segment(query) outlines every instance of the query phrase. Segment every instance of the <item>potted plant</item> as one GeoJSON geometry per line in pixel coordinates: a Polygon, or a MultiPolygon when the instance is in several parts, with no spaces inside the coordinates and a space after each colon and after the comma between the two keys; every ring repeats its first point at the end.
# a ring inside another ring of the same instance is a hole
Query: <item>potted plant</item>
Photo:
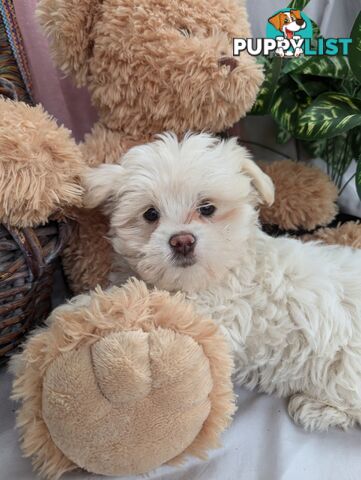
{"type": "MultiPolygon", "coordinates": [[[[328,173],[341,191],[351,181],[356,180],[357,190],[361,200],[361,12],[356,20],[351,33],[352,42],[348,58],[343,56],[327,57],[302,56],[297,58],[284,59],[278,56],[268,57],[260,57],[260,61],[264,64],[265,80],[251,114],[256,115],[271,115],[278,126],[277,141],[282,144],[293,138],[302,144],[312,157],[321,157],[326,163],[328,173]],[[357,161],[356,173],[342,186],[343,176],[353,159],[357,161]]],[[[293,0],[288,7],[302,10],[311,0],[293,0]]],[[[319,29],[313,22],[315,42],[321,35],[319,29]]]]}

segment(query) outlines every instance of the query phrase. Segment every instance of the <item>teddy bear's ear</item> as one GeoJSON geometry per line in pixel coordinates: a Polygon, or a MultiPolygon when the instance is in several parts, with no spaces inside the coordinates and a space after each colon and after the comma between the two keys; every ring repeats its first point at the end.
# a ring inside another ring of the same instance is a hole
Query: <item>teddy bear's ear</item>
{"type": "Polygon", "coordinates": [[[77,85],[81,86],[85,85],[88,69],[88,61],[91,55],[92,43],[92,28],[96,17],[100,12],[100,7],[103,0],[39,0],[37,6],[36,12],[38,20],[50,42],[52,53],[55,61],[62,70],[65,73],[73,76],[77,85]]]}

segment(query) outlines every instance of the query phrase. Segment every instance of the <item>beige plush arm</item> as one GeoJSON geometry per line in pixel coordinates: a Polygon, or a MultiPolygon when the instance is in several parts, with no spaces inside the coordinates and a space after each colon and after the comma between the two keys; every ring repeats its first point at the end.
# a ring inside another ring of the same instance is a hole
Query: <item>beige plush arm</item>
{"type": "Polygon", "coordinates": [[[20,102],[16,102],[0,98],[0,222],[21,228],[46,223],[51,215],[61,213],[68,208],[74,206],[80,206],[82,201],[82,189],[79,183],[79,179],[84,167],[81,153],[71,136],[69,131],[59,126],[40,106],[32,107],[20,102]]]}

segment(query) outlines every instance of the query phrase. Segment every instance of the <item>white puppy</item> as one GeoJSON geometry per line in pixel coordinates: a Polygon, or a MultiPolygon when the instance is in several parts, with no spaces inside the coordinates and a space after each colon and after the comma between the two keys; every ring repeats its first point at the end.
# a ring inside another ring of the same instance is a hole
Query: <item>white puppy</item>
{"type": "Polygon", "coordinates": [[[115,272],[112,277],[113,283],[121,284],[126,275],[136,275],[151,285],[171,291],[181,290],[202,313],[213,318],[221,327],[232,344],[236,366],[235,382],[282,396],[290,396],[289,413],[303,426],[310,429],[326,429],[330,426],[347,427],[361,421],[361,252],[350,248],[325,246],[314,243],[304,244],[297,240],[286,238],[272,238],[264,234],[259,227],[256,208],[259,200],[272,204],[274,193],[272,182],[252,161],[247,151],[234,140],[221,141],[207,134],[189,135],[180,143],[172,134],[163,134],[153,143],[133,148],[122,158],[121,165],[104,165],[90,172],[86,179],[88,188],[87,203],[92,207],[106,202],[111,219],[111,238],[119,267],[129,266],[128,272],[115,272]]]}

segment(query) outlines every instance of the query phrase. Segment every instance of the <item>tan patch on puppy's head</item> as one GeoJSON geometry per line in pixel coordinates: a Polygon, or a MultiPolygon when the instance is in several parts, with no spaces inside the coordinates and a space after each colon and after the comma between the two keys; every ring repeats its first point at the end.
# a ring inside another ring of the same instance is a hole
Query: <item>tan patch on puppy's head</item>
{"type": "Polygon", "coordinates": [[[224,222],[231,221],[236,217],[237,213],[237,209],[236,208],[232,208],[234,209],[231,209],[221,215],[215,217],[215,221],[218,222],[224,222]]]}
{"type": "Polygon", "coordinates": [[[189,216],[186,222],[187,224],[196,223],[204,224],[211,223],[223,222],[232,221],[232,219],[236,217],[237,213],[237,208],[233,208],[221,214],[218,214],[217,211],[210,217],[205,217],[200,214],[198,210],[190,212],[189,216]]]}

